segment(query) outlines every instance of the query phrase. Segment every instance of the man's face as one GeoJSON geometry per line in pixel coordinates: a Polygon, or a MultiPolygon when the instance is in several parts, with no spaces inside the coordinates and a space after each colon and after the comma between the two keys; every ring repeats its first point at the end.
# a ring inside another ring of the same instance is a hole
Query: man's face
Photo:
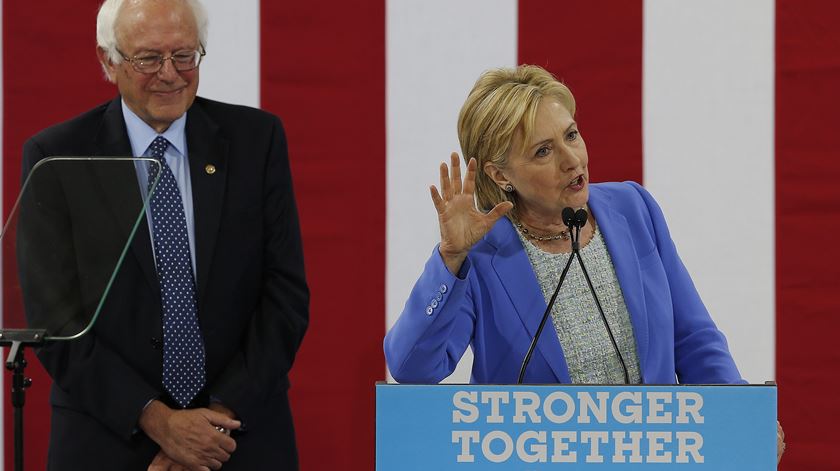
{"type": "MultiPolygon", "coordinates": [[[[175,52],[200,49],[198,33],[194,15],[185,2],[168,0],[130,0],[124,4],[117,19],[116,34],[118,48],[123,55],[130,58],[143,56],[158,55],[168,58],[175,52]]],[[[158,72],[149,74],[137,72],[127,60],[115,65],[110,62],[104,52],[100,50],[99,56],[109,73],[109,77],[117,84],[119,91],[129,108],[143,120],[158,132],[163,132],[174,121],[184,114],[194,101],[199,81],[199,69],[178,72],[171,61],[167,60],[158,72]]]]}

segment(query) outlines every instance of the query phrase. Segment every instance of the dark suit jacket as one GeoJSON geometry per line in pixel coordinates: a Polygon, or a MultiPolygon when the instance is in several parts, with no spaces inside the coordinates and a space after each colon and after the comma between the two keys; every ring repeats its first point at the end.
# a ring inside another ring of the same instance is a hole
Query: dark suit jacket
{"type": "MultiPolygon", "coordinates": [[[[136,233],[91,332],[76,340],[52,344],[39,351],[39,357],[54,380],[51,398],[53,409],[50,451],[50,469],[145,469],[158,447],[136,427],[141,411],[152,397],[170,401],[162,386],[162,320],[160,294],[147,222],[141,215],[142,201],[133,165],[105,165],[79,162],[41,168],[44,172],[27,190],[38,204],[21,205],[18,252],[26,312],[30,320],[57,316],[84,318],[96,310],[96,305],[131,230],[136,226],[136,233]]],[[[283,128],[277,117],[255,109],[197,98],[187,114],[186,132],[194,209],[198,314],[206,352],[206,388],[192,406],[206,406],[209,397],[216,398],[235,411],[248,430],[237,438],[238,448],[224,469],[287,469],[296,467],[294,437],[287,397],[288,374],[308,323],[308,290],[305,282],[300,234],[283,128]]],[[[131,149],[118,98],[65,123],[48,128],[30,139],[24,146],[24,177],[41,159],[51,156],[131,156],[131,149]]]]}

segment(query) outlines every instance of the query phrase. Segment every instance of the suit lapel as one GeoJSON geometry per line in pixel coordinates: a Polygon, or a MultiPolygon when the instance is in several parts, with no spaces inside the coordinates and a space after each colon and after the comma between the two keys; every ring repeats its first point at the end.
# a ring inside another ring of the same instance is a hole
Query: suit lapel
{"type": "Polygon", "coordinates": [[[643,382],[649,343],[649,336],[647,316],[639,257],[635,249],[634,241],[625,217],[614,211],[608,203],[610,197],[596,187],[590,187],[590,193],[589,206],[593,213],[605,242],[617,276],[624,300],[630,315],[634,333],[643,382]]]}
{"type": "Polygon", "coordinates": [[[219,128],[204,111],[197,99],[188,112],[186,126],[186,134],[192,191],[194,214],[198,296],[199,310],[206,290],[212,259],[220,224],[223,204],[225,195],[229,141],[220,135],[219,128]]]}
{"type": "MultiPolygon", "coordinates": [[[[516,312],[527,331],[531,340],[535,335],[547,305],[529,260],[511,223],[507,218],[502,218],[494,227],[489,235],[488,241],[496,247],[497,251],[492,260],[492,264],[516,312]]],[[[536,350],[541,354],[550,367],[558,382],[569,383],[570,379],[562,349],[549,318],[538,342],[536,350]]]]}
{"type": "MultiPolygon", "coordinates": [[[[152,288],[158,293],[159,285],[153,259],[148,225],[145,213],[141,214],[142,204],[135,167],[130,164],[112,166],[92,163],[93,171],[103,189],[108,204],[123,236],[127,241],[139,217],[140,221],[131,243],[131,249],[152,288]]],[[[109,104],[105,112],[101,127],[96,135],[96,155],[104,157],[129,157],[133,155],[121,108],[121,99],[118,97],[109,104]]]]}

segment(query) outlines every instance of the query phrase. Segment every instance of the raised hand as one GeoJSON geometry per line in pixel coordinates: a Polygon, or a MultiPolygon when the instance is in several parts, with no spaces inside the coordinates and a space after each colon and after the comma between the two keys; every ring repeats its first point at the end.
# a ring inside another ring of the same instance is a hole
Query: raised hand
{"type": "Polygon", "coordinates": [[[476,208],[474,194],[477,162],[473,157],[468,161],[466,176],[462,184],[459,154],[452,152],[451,157],[451,176],[446,163],[441,163],[440,170],[441,192],[433,184],[430,188],[431,197],[438,214],[441,237],[441,241],[439,250],[446,266],[453,273],[457,273],[472,246],[476,243],[490,230],[497,220],[513,208],[513,204],[507,201],[500,203],[486,214],[476,208]]]}

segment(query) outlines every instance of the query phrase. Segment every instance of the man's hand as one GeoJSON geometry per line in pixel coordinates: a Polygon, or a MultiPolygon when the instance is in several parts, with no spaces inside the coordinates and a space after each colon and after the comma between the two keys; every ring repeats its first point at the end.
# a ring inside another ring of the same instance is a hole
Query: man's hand
{"type": "Polygon", "coordinates": [[[777,466],[781,459],[781,458],[785,451],[786,446],[785,441],[785,435],[781,425],[777,419],[777,466]]]}
{"type": "Polygon", "coordinates": [[[215,427],[222,427],[226,429],[237,429],[242,425],[225,414],[209,409],[173,410],[155,399],[141,414],[139,425],[147,435],[159,445],[166,456],[160,458],[161,465],[166,465],[168,459],[190,470],[218,470],[230,458],[230,454],[236,449],[236,442],[227,435],[218,431],[215,427]]]}
{"type": "Polygon", "coordinates": [[[147,469],[147,471],[189,471],[189,469],[182,466],[173,460],[161,450],[155,457],[150,465],[147,469]]]}
{"type": "Polygon", "coordinates": [[[231,419],[235,420],[236,414],[230,409],[219,402],[211,402],[208,407],[211,410],[222,414],[226,416],[231,419]]]}

